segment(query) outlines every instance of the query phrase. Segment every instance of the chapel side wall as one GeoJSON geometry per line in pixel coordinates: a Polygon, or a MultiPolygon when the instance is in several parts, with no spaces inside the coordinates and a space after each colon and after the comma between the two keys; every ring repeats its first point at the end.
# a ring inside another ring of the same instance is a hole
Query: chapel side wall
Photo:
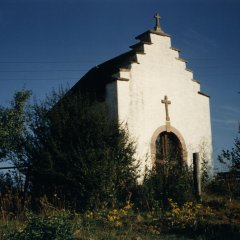
{"type": "Polygon", "coordinates": [[[213,152],[212,145],[212,137],[211,124],[211,120],[210,115],[211,117],[210,108],[210,101],[209,97],[199,94],[198,99],[199,104],[200,102],[199,111],[203,113],[199,116],[198,120],[199,126],[203,127],[198,129],[201,133],[201,134],[199,138],[201,139],[200,144],[196,150],[196,151],[200,153],[200,155],[208,161],[208,166],[212,169],[208,169],[212,171],[213,171],[213,165],[212,150],[213,152]],[[202,125],[203,121],[206,124],[202,125]]]}
{"type": "Polygon", "coordinates": [[[125,81],[117,80],[116,85],[117,83],[117,90],[118,108],[118,120],[120,125],[124,128],[128,128],[126,119],[127,121],[129,110],[129,81],[125,81]]]}
{"type": "Polygon", "coordinates": [[[117,82],[112,82],[106,85],[106,104],[108,108],[110,120],[111,119],[118,121],[118,107],[117,90],[117,82]]]}
{"type": "Polygon", "coordinates": [[[150,144],[152,136],[156,129],[166,124],[165,117],[165,109],[161,101],[166,94],[171,102],[169,109],[171,125],[179,131],[183,137],[187,147],[188,157],[188,164],[192,164],[192,153],[200,150],[200,145],[203,140],[207,141],[211,144],[211,131],[209,107],[209,98],[199,94],[200,86],[198,83],[193,81],[193,72],[186,70],[186,62],[179,60],[179,53],[171,48],[171,39],[168,37],[151,34],[152,45],[144,45],[145,55],[137,55],[139,64],[132,64],[131,68],[131,72],[128,84],[128,98],[126,98],[126,91],[118,92],[118,106],[121,120],[127,123],[130,134],[136,139],[137,147],[137,155],[142,159],[141,170],[145,171],[145,161],[147,157],[147,166],[151,168],[153,163],[151,157],[151,149],[150,144]]]}

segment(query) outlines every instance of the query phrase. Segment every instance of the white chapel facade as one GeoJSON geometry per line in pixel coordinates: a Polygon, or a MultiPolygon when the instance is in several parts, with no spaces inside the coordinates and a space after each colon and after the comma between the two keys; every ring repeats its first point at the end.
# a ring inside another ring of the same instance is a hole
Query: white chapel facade
{"type": "Polygon", "coordinates": [[[203,143],[205,146],[204,152],[211,164],[211,156],[212,142],[210,116],[210,109],[209,96],[201,92],[200,87],[200,83],[194,79],[192,70],[187,69],[186,61],[180,58],[179,51],[171,46],[171,37],[161,29],[159,21],[159,15],[156,15],[156,24],[155,28],[144,33],[135,38],[140,41],[129,48],[133,49],[90,70],[78,83],[86,88],[95,88],[106,102],[110,111],[111,115],[127,128],[131,137],[136,142],[136,155],[140,162],[141,171],[145,170],[146,165],[150,168],[163,156],[166,148],[158,145],[166,145],[166,141],[179,146],[181,152],[179,157],[190,166],[192,163],[192,157],[193,153],[202,151],[203,143]]]}

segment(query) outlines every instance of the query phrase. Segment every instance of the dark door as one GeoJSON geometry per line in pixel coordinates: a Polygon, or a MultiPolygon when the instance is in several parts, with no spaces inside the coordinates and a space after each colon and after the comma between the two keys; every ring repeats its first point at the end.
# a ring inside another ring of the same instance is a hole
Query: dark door
{"type": "Polygon", "coordinates": [[[173,161],[177,163],[181,163],[183,162],[183,158],[182,147],[181,143],[178,138],[174,133],[165,131],[165,132],[160,133],[156,141],[156,159],[158,162],[173,161]]]}

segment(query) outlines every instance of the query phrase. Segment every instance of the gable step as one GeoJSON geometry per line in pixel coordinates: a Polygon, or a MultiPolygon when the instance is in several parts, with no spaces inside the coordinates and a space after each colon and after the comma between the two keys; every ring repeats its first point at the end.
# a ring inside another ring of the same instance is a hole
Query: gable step
{"type": "Polygon", "coordinates": [[[119,68],[119,71],[124,72],[130,72],[130,69],[128,68],[119,68]]]}
{"type": "Polygon", "coordinates": [[[200,84],[200,82],[198,80],[192,79],[192,81],[197,83],[200,84]]]}
{"type": "Polygon", "coordinates": [[[177,58],[174,59],[187,63],[187,60],[180,58],[175,57],[177,58]]]}
{"type": "Polygon", "coordinates": [[[180,52],[182,51],[178,49],[173,47],[171,47],[169,48],[175,51],[180,52]]]}
{"type": "Polygon", "coordinates": [[[125,78],[118,78],[115,80],[120,81],[129,81],[129,79],[125,78]]]}
{"type": "Polygon", "coordinates": [[[198,91],[198,95],[199,94],[206,97],[210,98],[210,96],[200,91],[198,91]]]}
{"type": "Polygon", "coordinates": [[[146,53],[137,51],[134,53],[141,55],[146,55],[146,53]]]}
{"type": "Polygon", "coordinates": [[[193,73],[193,71],[191,69],[185,68],[185,70],[190,72],[193,73]]]}
{"type": "Polygon", "coordinates": [[[152,43],[150,42],[140,41],[140,42],[130,46],[131,49],[135,49],[141,47],[143,47],[144,44],[148,45],[152,45],[152,43]]]}
{"type": "Polygon", "coordinates": [[[113,75],[112,80],[113,81],[129,81],[129,79],[128,78],[118,77],[114,77],[113,75]]]}

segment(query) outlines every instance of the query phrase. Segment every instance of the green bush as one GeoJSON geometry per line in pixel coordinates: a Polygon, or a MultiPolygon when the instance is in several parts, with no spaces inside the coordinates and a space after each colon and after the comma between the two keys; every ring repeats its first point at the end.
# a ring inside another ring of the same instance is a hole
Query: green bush
{"type": "Polygon", "coordinates": [[[195,201],[193,186],[193,176],[192,169],[184,165],[180,165],[173,161],[165,161],[164,165],[159,165],[154,168],[146,174],[142,185],[137,187],[135,190],[134,199],[135,204],[138,208],[146,210],[146,206],[148,206],[148,210],[155,209],[164,209],[168,208],[168,198],[181,205],[188,201],[195,201]]]}
{"type": "Polygon", "coordinates": [[[218,157],[219,162],[224,165],[227,171],[223,172],[219,172],[212,180],[209,184],[207,188],[209,192],[224,196],[227,196],[231,198],[235,198],[240,196],[240,139],[238,136],[234,141],[234,147],[231,149],[223,150],[221,154],[218,157]]]}
{"type": "Polygon", "coordinates": [[[215,176],[212,180],[208,185],[206,189],[207,192],[219,195],[220,196],[225,196],[229,198],[236,198],[240,196],[240,182],[237,178],[234,172],[228,172],[223,176],[219,175],[215,176]]]}
{"type": "Polygon", "coordinates": [[[8,235],[7,238],[9,240],[65,240],[72,240],[74,239],[72,235],[73,230],[74,228],[73,224],[70,220],[68,214],[64,213],[61,213],[61,214],[49,217],[45,217],[45,218],[31,214],[28,214],[27,219],[27,220],[24,227],[19,228],[13,232],[8,235]]]}
{"type": "Polygon", "coordinates": [[[33,199],[39,199],[46,194],[50,203],[54,203],[58,199],[66,203],[65,207],[70,207],[77,210],[84,211],[88,209],[103,207],[113,207],[126,201],[131,191],[131,187],[135,185],[137,176],[134,156],[135,150],[134,144],[130,139],[128,135],[127,130],[120,126],[109,118],[107,108],[104,103],[94,102],[87,97],[77,93],[72,94],[70,93],[65,97],[49,112],[44,105],[39,111],[39,106],[37,107],[38,113],[34,127],[33,143],[29,154],[32,160],[31,176],[32,192],[33,199]]]}

